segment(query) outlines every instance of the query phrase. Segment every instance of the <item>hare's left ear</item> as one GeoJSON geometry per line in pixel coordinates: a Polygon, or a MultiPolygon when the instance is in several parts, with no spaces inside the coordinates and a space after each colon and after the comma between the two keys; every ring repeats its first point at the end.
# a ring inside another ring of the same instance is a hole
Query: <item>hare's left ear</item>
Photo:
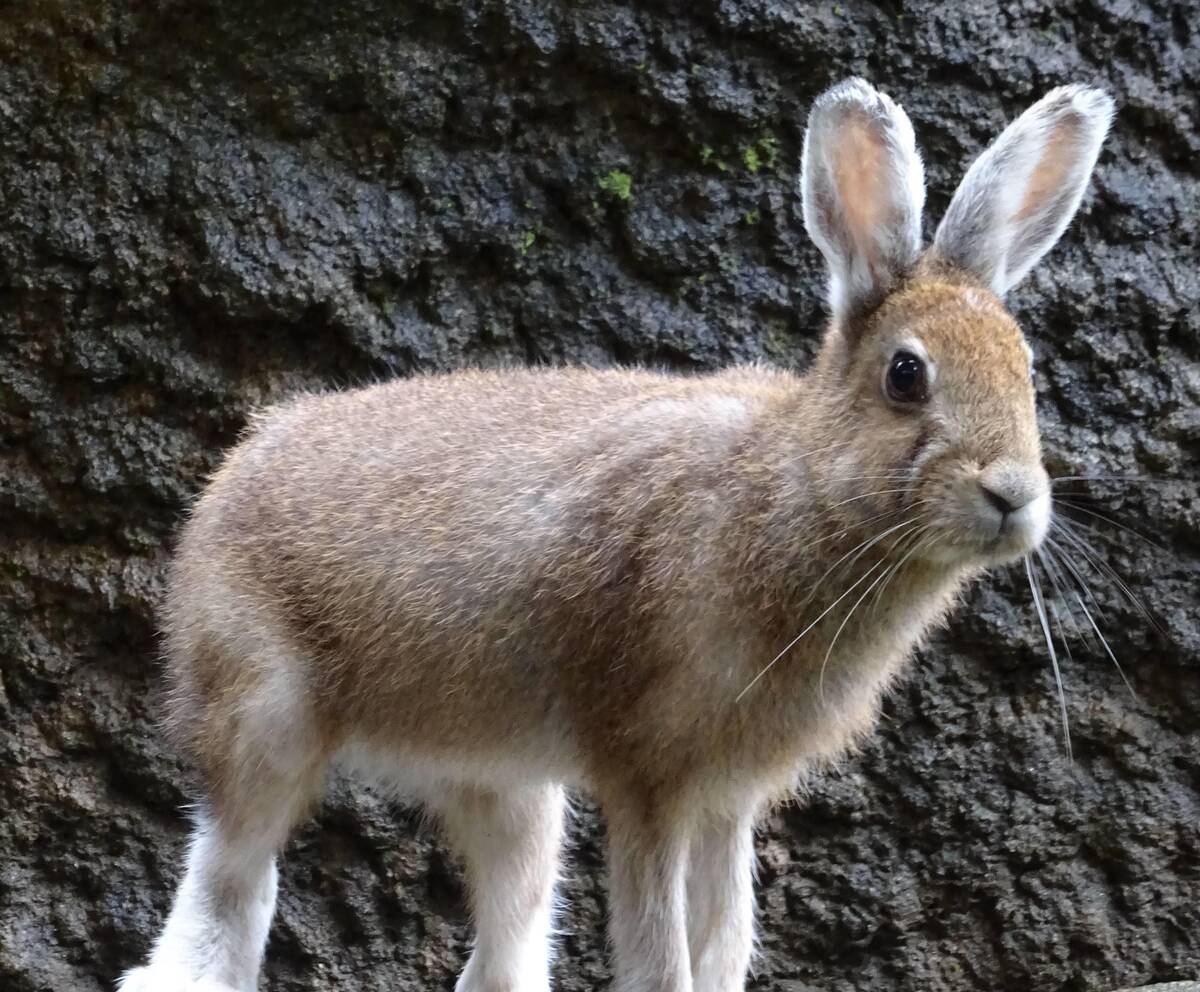
{"type": "Polygon", "coordinates": [[[913,266],[920,252],[921,216],[925,193],[923,167],[916,150],[911,124],[901,108],[860,78],[849,78],[826,91],[814,102],[804,140],[802,174],[803,212],[806,230],[827,261],[829,305],[836,323],[851,312],[877,304],[913,266]]]}
{"type": "Polygon", "coordinates": [[[1102,90],[1076,85],[1054,89],[1011,124],[970,167],[934,237],[933,250],[935,255],[976,275],[999,296],[1015,285],[1056,242],[1078,208],[1113,115],[1114,103],[1102,90]]]}

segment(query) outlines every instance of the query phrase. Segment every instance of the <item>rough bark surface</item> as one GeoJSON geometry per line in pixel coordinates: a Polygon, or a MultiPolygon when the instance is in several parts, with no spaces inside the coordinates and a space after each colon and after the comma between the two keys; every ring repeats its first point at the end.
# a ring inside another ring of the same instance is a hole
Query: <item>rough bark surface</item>
{"type": "MultiPolygon", "coordinates": [[[[934,219],[970,160],[1010,116],[1051,86],[1073,80],[1105,82],[1121,107],[1087,204],[1063,242],[1011,301],[1035,346],[1044,431],[1053,473],[1139,478],[1063,486],[1094,498],[1087,506],[1148,538],[1080,512],[1097,552],[1152,609],[1161,635],[1095,570],[1095,614],[1137,694],[1133,698],[1102,648],[1076,639],[1062,664],[1075,761],[1065,752],[1053,677],[1021,571],[1002,572],[970,594],[952,627],[918,658],[871,745],[801,806],[774,814],[760,837],[763,953],[756,989],[1094,990],[1195,977],[1200,968],[1200,507],[1195,485],[1200,447],[1200,156],[1196,4],[1126,0],[954,4],[484,0],[12,2],[0,8],[0,947],[0,986],[9,992],[98,992],[143,954],[166,909],[182,851],[188,776],[156,731],[154,606],[173,533],[186,505],[255,404],[300,387],[323,387],[481,362],[646,362],[696,370],[754,358],[803,366],[822,324],[819,260],[803,234],[796,183],[802,126],[813,95],[847,73],[864,73],[905,103],[926,155],[934,219]]],[[[414,816],[344,782],[287,851],[264,987],[275,991],[449,989],[467,942],[460,878],[451,858],[414,816]]],[[[558,982],[567,991],[605,983],[601,827],[585,806],[575,825],[558,982]]]]}

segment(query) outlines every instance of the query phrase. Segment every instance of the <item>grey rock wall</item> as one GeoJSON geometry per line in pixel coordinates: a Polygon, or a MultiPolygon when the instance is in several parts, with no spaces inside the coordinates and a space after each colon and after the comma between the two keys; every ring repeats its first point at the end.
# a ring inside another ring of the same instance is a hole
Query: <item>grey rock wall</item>
{"type": "MultiPolygon", "coordinates": [[[[5,992],[99,991],[142,955],[165,910],[181,856],[188,777],[156,732],[154,603],[179,515],[253,405],[293,390],[479,363],[644,362],[698,370],[756,357],[802,367],[821,325],[819,260],[803,235],[795,181],[804,116],[815,93],[851,71],[870,77],[905,103],[925,152],[935,219],[967,164],[1003,123],[1050,86],[1073,79],[1107,84],[1121,108],[1087,205],[1061,246],[1011,300],[1034,345],[1049,461],[1054,474],[1138,476],[1136,481],[1067,484],[1089,507],[1146,537],[1078,512],[1099,554],[1152,609],[1161,636],[1098,574],[1092,575],[1107,637],[1138,695],[1132,698],[1100,646],[1076,640],[1063,664],[1075,761],[1065,755],[1052,676],[1020,571],[1001,572],[971,594],[951,629],[919,657],[870,747],[799,806],[775,813],[760,838],[764,957],[755,988],[798,990],[1092,990],[1195,977],[1200,969],[1200,517],[1196,485],[1200,438],[1200,178],[1198,8],[1194,2],[793,3],[745,0],[548,3],[544,0],[145,0],[14,0],[0,8],[0,965],[5,992]]],[[[460,878],[452,860],[412,815],[343,783],[285,854],[281,903],[265,970],[270,991],[448,989],[467,944],[460,878]]],[[[585,806],[575,825],[559,983],[566,990],[594,989],[605,980],[600,827],[585,806]]]]}

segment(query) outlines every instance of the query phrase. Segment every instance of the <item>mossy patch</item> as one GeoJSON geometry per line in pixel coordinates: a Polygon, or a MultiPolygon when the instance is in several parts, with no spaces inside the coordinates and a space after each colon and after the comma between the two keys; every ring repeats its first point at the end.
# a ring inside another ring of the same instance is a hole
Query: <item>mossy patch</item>
{"type": "Polygon", "coordinates": [[[775,167],[778,155],[778,140],[772,132],[764,132],[751,144],[742,149],[742,163],[750,173],[755,174],[764,168],[771,169],[775,167]]]}
{"type": "Polygon", "coordinates": [[[622,202],[628,202],[632,197],[632,176],[628,173],[618,169],[614,169],[599,178],[597,184],[600,189],[609,195],[622,202]]]}

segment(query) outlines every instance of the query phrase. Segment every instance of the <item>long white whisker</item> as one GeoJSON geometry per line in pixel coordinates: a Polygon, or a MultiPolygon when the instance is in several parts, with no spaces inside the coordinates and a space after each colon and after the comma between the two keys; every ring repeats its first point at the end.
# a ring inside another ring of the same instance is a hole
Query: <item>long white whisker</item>
{"type": "Polygon", "coordinates": [[[1116,571],[1108,564],[1094,547],[1067,525],[1067,521],[1060,519],[1053,522],[1055,527],[1083,556],[1096,571],[1110,579],[1122,593],[1130,604],[1136,608],[1153,628],[1165,637],[1166,635],[1157,621],[1144,604],[1132,591],[1116,571]]]}
{"type": "Polygon", "coordinates": [[[740,701],[755,684],[814,627],[835,607],[874,572],[887,559],[881,559],[875,564],[828,606],[779,652],[747,685],[735,698],[735,703],[740,701]]]}
{"type": "MultiPolygon", "coordinates": [[[[1068,661],[1073,662],[1069,639],[1066,634],[1065,628],[1056,603],[1052,600],[1047,599],[1043,592],[1043,601],[1047,607],[1056,627],[1068,661]]],[[[1050,580],[1053,590],[1059,598],[1063,598],[1063,590],[1054,574],[1049,567],[1041,549],[1036,548],[1034,552],[1050,580]]]]}
{"type": "MultiPolygon", "coordinates": [[[[1168,549],[1153,539],[1131,527],[1124,525],[1110,517],[1068,500],[1056,498],[1055,503],[1067,507],[1076,512],[1080,512],[1107,523],[1146,542],[1160,551],[1168,551],[1168,549]]],[[[1080,522],[1076,522],[1077,525],[1083,526],[1080,522]]],[[[1099,534],[1103,532],[1097,531],[1092,531],[1099,534]]]]}
{"type": "Polygon", "coordinates": [[[823,447],[800,453],[797,457],[807,460],[817,455],[825,453],[839,448],[843,448],[853,443],[853,439],[848,439],[829,444],[823,447]]]}
{"type": "MultiPolygon", "coordinates": [[[[898,529],[908,523],[918,523],[921,517],[917,515],[899,524],[892,528],[882,536],[886,536],[889,533],[898,529]]],[[[846,568],[851,568],[864,553],[867,549],[863,548],[843,567],[846,568]]],[[[906,535],[901,535],[901,538],[897,538],[898,541],[906,535]]]]}
{"type": "MultiPolygon", "coordinates": [[[[1136,701],[1140,699],[1125,674],[1123,668],[1094,618],[1084,602],[1079,592],[1073,594],[1080,608],[1107,655],[1112,661],[1119,675],[1133,699],[1136,701]]],[[[1047,538],[1047,545],[1055,549],[1062,564],[1073,578],[1076,584],[1088,597],[1097,611],[1103,617],[1103,610],[1083,575],[1063,548],[1051,538],[1047,538]]]]}
{"type": "Polygon", "coordinates": [[[906,493],[914,491],[914,487],[906,487],[902,488],[886,489],[858,495],[851,497],[830,505],[827,509],[831,510],[856,501],[882,495],[901,493],[906,493]]]}
{"type": "MultiPolygon", "coordinates": [[[[895,577],[903,566],[914,554],[927,547],[933,542],[933,536],[922,540],[922,537],[936,525],[931,522],[922,526],[904,537],[904,541],[910,542],[909,548],[891,569],[891,577],[895,577]]],[[[892,579],[888,579],[879,589],[876,594],[875,600],[870,607],[872,615],[882,601],[883,594],[892,579]]],[[[901,551],[901,542],[897,542],[896,552],[901,551]]]]}
{"type": "Polygon", "coordinates": [[[1131,696],[1136,702],[1140,699],[1125,674],[1122,667],[1102,633],[1083,602],[1079,594],[1075,592],[1075,597],[1080,607],[1096,634],[1108,655],[1113,662],[1120,676],[1131,696]]]}
{"type": "MultiPolygon", "coordinates": [[[[907,506],[887,510],[883,512],[846,525],[833,532],[815,540],[797,550],[797,553],[805,552],[825,542],[838,539],[848,534],[851,530],[861,528],[867,525],[892,516],[911,511],[912,507],[907,506]]],[[[917,501],[913,506],[929,501],[917,501]]]]}
{"type": "MultiPolygon", "coordinates": [[[[1081,641],[1086,641],[1085,633],[1077,622],[1073,613],[1069,607],[1067,595],[1069,588],[1066,577],[1051,546],[1051,542],[1047,542],[1044,546],[1036,551],[1037,556],[1050,579],[1056,595],[1063,603],[1063,612],[1075,638],[1081,641]]],[[[1067,646],[1068,640],[1062,630],[1062,626],[1060,621],[1060,635],[1067,646]]],[[[1068,661],[1072,659],[1068,648],[1068,661]]]]}
{"type": "MultiPolygon", "coordinates": [[[[915,545],[900,560],[896,566],[884,570],[864,591],[852,605],[833,636],[821,663],[818,678],[818,696],[824,704],[824,676],[830,659],[841,634],[855,612],[876,586],[880,586],[881,581],[886,585],[890,576],[894,576],[899,569],[908,559],[916,549],[915,545]]],[[[904,535],[901,540],[905,540],[911,536],[911,532],[904,535]]]]}
{"type": "Polygon", "coordinates": [[[1024,560],[1027,577],[1033,597],[1037,614],[1041,624],[1049,654],[1054,675],[1057,685],[1067,753],[1069,763],[1074,762],[1070,737],[1068,716],[1061,674],[1040,585],[1035,579],[1031,557],[1026,555],[1024,560]]]}
{"type": "Polygon", "coordinates": [[[855,560],[881,540],[907,524],[915,522],[917,518],[913,517],[895,525],[872,538],[864,541],[847,552],[830,566],[826,570],[814,583],[809,593],[801,603],[800,609],[808,604],[822,587],[824,582],[841,564],[856,555],[855,560]]]}
{"type": "Polygon", "coordinates": [[[872,475],[848,476],[821,476],[816,480],[823,483],[857,481],[876,480],[887,480],[898,481],[911,480],[911,473],[888,473],[890,474],[872,475]]]}
{"type": "Polygon", "coordinates": [[[1060,561],[1070,572],[1079,588],[1084,591],[1092,602],[1094,607],[1103,619],[1107,619],[1102,606],[1096,599],[1092,590],[1083,573],[1071,558],[1067,550],[1052,538],[1046,537],[1046,544],[1057,552],[1060,561]]]}
{"type": "Polygon", "coordinates": [[[1097,475],[1075,475],[1058,477],[1051,480],[1052,485],[1075,481],[1096,482],[1136,482],[1148,484],[1161,484],[1166,485],[1184,483],[1188,480],[1178,479],[1159,478],[1131,475],[1113,475],[1109,476],[1097,475]]]}
{"type": "MultiPolygon", "coordinates": [[[[864,591],[852,605],[838,627],[828,647],[819,670],[818,683],[818,697],[824,702],[823,686],[825,670],[838,639],[856,610],[873,589],[886,579],[891,570],[886,567],[867,587],[864,591]]],[[[905,534],[901,539],[909,535],[905,534]]]]}

